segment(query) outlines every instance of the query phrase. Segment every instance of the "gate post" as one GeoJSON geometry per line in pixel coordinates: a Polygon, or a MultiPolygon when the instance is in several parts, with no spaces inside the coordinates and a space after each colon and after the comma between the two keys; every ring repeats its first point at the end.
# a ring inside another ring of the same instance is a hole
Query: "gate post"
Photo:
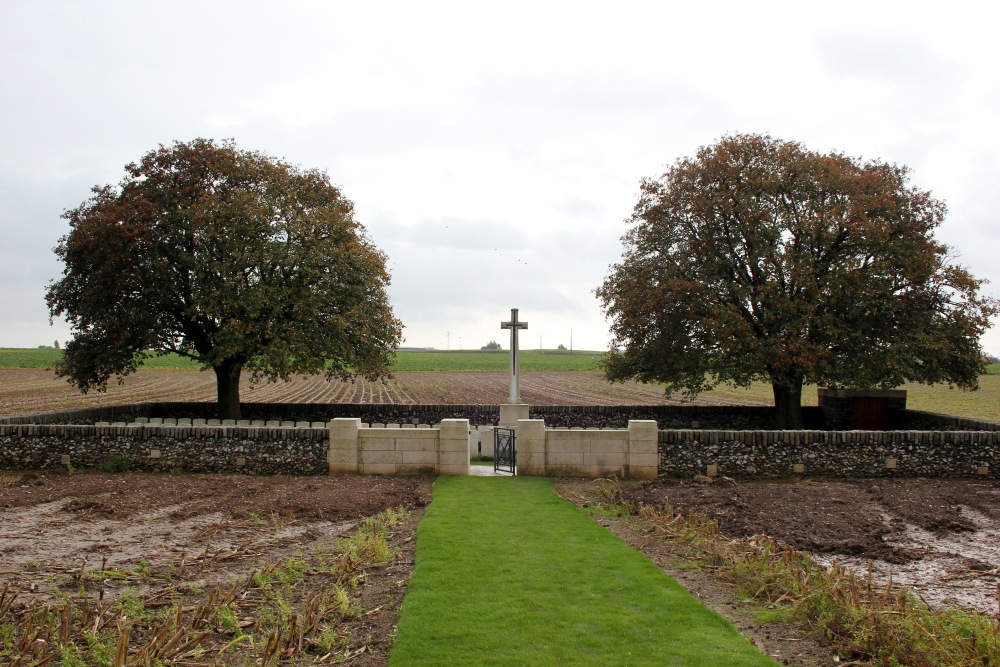
{"type": "Polygon", "coordinates": [[[659,458],[658,441],[659,434],[657,422],[653,420],[629,420],[628,425],[628,439],[626,477],[641,479],[656,479],[658,475],[659,458]]]}
{"type": "Polygon", "coordinates": [[[524,419],[518,421],[516,433],[517,441],[517,475],[522,476],[544,476],[546,472],[546,465],[545,444],[546,438],[544,420],[538,419],[524,419]]]}
{"type": "Polygon", "coordinates": [[[328,423],[329,438],[328,451],[328,460],[329,474],[358,474],[359,450],[358,432],[361,422],[360,418],[336,418],[328,423]]]}
{"type": "Polygon", "coordinates": [[[439,433],[439,444],[437,473],[445,475],[468,475],[470,462],[469,443],[469,419],[445,419],[440,422],[439,433]]]}

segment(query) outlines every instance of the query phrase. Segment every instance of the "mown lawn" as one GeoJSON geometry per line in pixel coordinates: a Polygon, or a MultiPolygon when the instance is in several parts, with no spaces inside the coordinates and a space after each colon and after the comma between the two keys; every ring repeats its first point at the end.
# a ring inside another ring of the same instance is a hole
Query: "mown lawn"
{"type": "Polygon", "coordinates": [[[705,666],[775,665],[721,617],[704,606],[639,553],[555,494],[549,479],[540,478],[470,477],[439,477],[435,483],[434,498],[418,530],[415,567],[404,603],[390,665],[396,667],[461,665],[558,666],[664,665],[705,666]]]}

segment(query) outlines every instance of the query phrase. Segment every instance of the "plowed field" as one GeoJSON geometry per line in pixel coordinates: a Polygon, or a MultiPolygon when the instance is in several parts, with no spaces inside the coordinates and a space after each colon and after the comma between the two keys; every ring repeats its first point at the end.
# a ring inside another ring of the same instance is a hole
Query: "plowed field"
{"type": "MultiPolygon", "coordinates": [[[[393,382],[369,382],[361,379],[354,383],[330,382],[321,376],[302,376],[287,382],[253,385],[245,376],[240,394],[244,402],[449,404],[498,404],[506,401],[509,386],[507,373],[498,372],[400,372],[393,382]]],[[[214,401],[216,389],[214,374],[192,371],[142,370],[126,378],[123,384],[110,383],[107,393],[91,392],[84,395],[46,369],[0,369],[0,415],[14,415],[121,404],[162,401],[214,401]]],[[[681,402],[665,398],[661,387],[636,383],[610,384],[596,371],[521,373],[521,397],[524,402],[536,405],[653,405],[681,402]]],[[[748,400],[705,395],[696,400],[695,404],[746,404],[748,400]]]]}

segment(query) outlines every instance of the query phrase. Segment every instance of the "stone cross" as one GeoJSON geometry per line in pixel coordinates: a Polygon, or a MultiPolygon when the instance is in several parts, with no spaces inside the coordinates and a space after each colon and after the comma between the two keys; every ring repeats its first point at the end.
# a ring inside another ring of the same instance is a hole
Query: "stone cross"
{"type": "Polygon", "coordinates": [[[518,329],[528,329],[528,322],[518,322],[518,308],[511,308],[511,320],[508,322],[501,322],[501,329],[510,329],[511,333],[510,344],[511,363],[510,366],[510,387],[509,404],[520,404],[518,378],[519,380],[519,360],[518,329]]]}

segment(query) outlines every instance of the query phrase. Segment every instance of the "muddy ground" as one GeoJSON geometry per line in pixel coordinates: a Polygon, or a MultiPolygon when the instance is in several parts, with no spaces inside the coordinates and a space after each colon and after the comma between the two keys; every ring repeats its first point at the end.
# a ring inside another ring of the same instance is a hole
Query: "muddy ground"
{"type": "Polygon", "coordinates": [[[1000,612],[1000,482],[988,481],[917,479],[881,480],[805,481],[785,483],[718,481],[710,484],[687,480],[659,480],[630,487],[625,494],[635,504],[666,505],[707,515],[718,521],[722,532],[731,538],[761,534],[775,537],[795,548],[866,571],[871,559],[876,573],[908,587],[932,605],[956,604],[991,614],[1000,612]]]}
{"type": "MultiPolygon", "coordinates": [[[[397,553],[390,565],[365,572],[357,592],[361,614],[350,622],[350,641],[338,656],[356,652],[345,664],[385,665],[398,611],[413,563],[414,531],[431,494],[432,480],[377,477],[255,477],[232,475],[168,475],[31,472],[0,474],[0,582],[21,590],[21,602],[54,600],[103,574],[101,590],[112,597],[129,586],[151,601],[181,596],[188,602],[200,592],[241,580],[265,564],[300,554],[331,549],[364,518],[389,507],[407,507],[412,513],[390,536],[397,553]]],[[[708,485],[684,479],[624,485],[630,501],[704,513],[718,520],[723,532],[733,537],[766,533],[817,555],[866,568],[872,558],[877,572],[906,584],[932,604],[961,604],[990,614],[997,613],[1000,557],[1000,482],[911,480],[804,481],[792,483],[748,483],[720,480],[708,485]]],[[[831,664],[831,650],[802,632],[757,625],[748,610],[708,573],[677,565],[690,556],[682,545],[655,541],[626,521],[601,521],[646,554],[708,604],[724,613],[764,649],[789,664],[807,666],[831,664]]],[[[601,501],[601,496],[593,480],[556,480],[556,490],[577,505],[601,501]]]]}
{"type": "MultiPolygon", "coordinates": [[[[238,611],[241,628],[252,622],[252,608],[243,582],[292,558],[313,563],[335,561],[321,554],[336,554],[339,540],[354,531],[363,519],[386,509],[402,507],[410,511],[407,518],[392,530],[388,540],[397,553],[387,565],[354,572],[352,595],[358,613],[337,629],[336,646],[323,662],[346,662],[352,665],[386,665],[398,611],[413,564],[415,528],[431,495],[431,478],[349,477],[257,477],[233,475],[74,474],[47,472],[0,473],[0,589],[20,590],[18,604],[55,603],[86,589],[91,599],[112,600],[129,590],[143,599],[148,610],[177,605],[188,613],[215,591],[241,586],[244,597],[229,605],[238,611]]],[[[205,661],[234,636],[219,631],[205,640],[205,661]]],[[[204,664],[193,658],[183,664],[204,664]]]]}

